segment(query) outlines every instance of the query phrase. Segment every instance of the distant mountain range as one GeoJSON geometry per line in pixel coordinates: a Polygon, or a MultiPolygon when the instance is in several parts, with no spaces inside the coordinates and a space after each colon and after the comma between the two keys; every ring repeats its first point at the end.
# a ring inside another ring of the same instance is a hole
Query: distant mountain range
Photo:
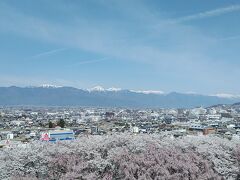
{"type": "Polygon", "coordinates": [[[86,90],[69,87],[63,87],[57,86],[45,85],[38,87],[18,87],[14,86],[8,87],[0,87],[0,105],[3,106],[29,105],[40,106],[80,106],[103,107],[118,107],[141,108],[190,108],[200,106],[211,106],[217,104],[230,104],[240,102],[240,97],[238,96],[227,95],[223,94],[219,95],[209,95],[189,94],[173,92],[167,94],[160,91],[141,91],[125,90],[114,88],[105,89],[99,86],[91,89],[86,90]]]}

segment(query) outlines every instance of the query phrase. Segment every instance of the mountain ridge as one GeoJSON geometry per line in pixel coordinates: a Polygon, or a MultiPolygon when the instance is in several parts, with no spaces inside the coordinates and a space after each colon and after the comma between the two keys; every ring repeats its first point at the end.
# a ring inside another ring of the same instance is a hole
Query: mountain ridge
{"type": "Polygon", "coordinates": [[[105,89],[101,87],[93,89],[80,89],[72,87],[46,85],[44,86],[19,87],[15,86],[5,87],[0,87],[0,105],[12,106],[17,105],[61,106],[81,106],[104,107],[113,107],[156,108],[190,108],[200,106],[211,106],[217,104],[231,104],[240,102],[240,98],[225,97],[221,97],[210,95],[204,95],[192,93],[177,93],[179,92],[164,93],[161,91],[136,91],[117,88],[111,88],[105,89]]]}

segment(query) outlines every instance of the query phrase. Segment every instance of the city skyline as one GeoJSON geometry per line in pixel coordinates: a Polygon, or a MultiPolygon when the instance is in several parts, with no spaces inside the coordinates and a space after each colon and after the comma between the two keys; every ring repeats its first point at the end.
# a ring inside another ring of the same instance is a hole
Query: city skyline
{"type": "Polygon", "coordinates": [[[108,0],[92,1],[40,1],[34,2],[26,0],[20,2],[15,0],[8,1],[2,0],[0,4],[0,55],[0,86],[23,86],[49,84],[74,87],[87,89],[99,85],[106,87],[116,87],[124,89],[145,90],[157,90],[165,92],[194,92],[200,94],[215,94],[219,93],[234,94],[240,94],[240,86],[238,82],[240,62],[238,60],[239,35],[240,26],[238,22],[240,15],[240,5],[238,1],[234,0],[227,1],[195,2],[187,0],[183,2],[175,1],[168,2],[164,1],[134,1],[114,1],[108,0]]]}

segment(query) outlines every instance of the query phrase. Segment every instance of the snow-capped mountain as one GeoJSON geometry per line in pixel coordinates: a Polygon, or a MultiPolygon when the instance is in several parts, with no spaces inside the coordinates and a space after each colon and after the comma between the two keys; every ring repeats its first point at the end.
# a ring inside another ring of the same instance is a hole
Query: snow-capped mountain
{"type": "Polygon", "coordinates": [[[149,94],[164,94],[164,92],[163,91],[149,90],[142,90],[144,91],[136,90],[129,90],[132,92],[136,93],[149,94]]]}
{"type": "Polygon", "coordinates": [[[235,103],[240,102],[240,97],[236,96],[224,95],[220,94],[216,95],[202,95],[190,93],[179,93],[175,92],[169,93],[165,93],[161,91],[147,91],[125,90],[118,88],[104,88],[100,86],[95,87],[87,90],[70,87],[65,87],[49,85],[45,85],[40,87],[18,87],[14,86],[10,87],[0,87],[0,105],[24,105],[47,106],[72,106],[115,107],[123,107],[146,108],[189,108],[199,106],[211,106],[217,104],[231,104],[235,103]]]}
{"type": "Polygon", "coordinates": [[[119,88],[112,87],[105,90],[110,91],[115,91],[113,92],[121,91],[123,89],[119,88]]]}
{"type": "Polygon", "coordinates": [[[49,84],[44,84],[39,87],[48,88],[61,88],[62,86],[53,85],[49,84]]]}
{"type": "Polygon", "coordinates": [[[113,87],[105,89],[104,87],[100,86],[95,86],[95,87],[88,89],[86,89],[90,92],[101,92],[108,91],[112,91],[116,92],[117,91],[121,91],[122,89],[121,88],[117,88],[113,87]]]}
{"type": "Polygon", "coordinates": [[[90,92],[95,92],[97,91],[102,92],[106,90],[101,86],[96,86],[87,90],[90,92]]]}
{"type": "Polygon", "coordinates": [[[218,93],[220,94],[211,95],[214,96],[222,98],[231,98],[233,99],[238,98],[236,99],[240,98],[240,95],[232,94],[222,93],[218,93]]]}
{"type": "Polygon", "coordinates": [[[43,84],[39,86],[26,86],[29,88],[60,88],[64,86],[61,86],[55,85],[47,84],[43,84]]]}

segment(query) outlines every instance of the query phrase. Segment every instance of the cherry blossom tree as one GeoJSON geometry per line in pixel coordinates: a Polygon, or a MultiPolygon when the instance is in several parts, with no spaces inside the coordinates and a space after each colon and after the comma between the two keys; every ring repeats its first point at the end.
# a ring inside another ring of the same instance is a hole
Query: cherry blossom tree
{"type": "Polygon", "coordinates": [[[236,140],[230,140],[215,136],[188,136],[177,138],[172,138],[168,133],[156,134],[140,134],[136,135],[124,133],[118,134],[98,136],[83,136],[73,141],[64,141],[53,143],[36,141],[23,146],[4,148],[0,150],[0,179],[73,179],[103,179],[107,180],[116,179],[137,179],[141,180],[148,179],[170,179],[186,179],[190,180],[201,179],[235,179],[239,178],[240,142],[236,140]]]}
{"type": "Polygon", "coordinates": [[[236,162],[237,160],[238,170],[237,179],[240,179],[240,145],[238,145],[235,150],[236,162]]]}

